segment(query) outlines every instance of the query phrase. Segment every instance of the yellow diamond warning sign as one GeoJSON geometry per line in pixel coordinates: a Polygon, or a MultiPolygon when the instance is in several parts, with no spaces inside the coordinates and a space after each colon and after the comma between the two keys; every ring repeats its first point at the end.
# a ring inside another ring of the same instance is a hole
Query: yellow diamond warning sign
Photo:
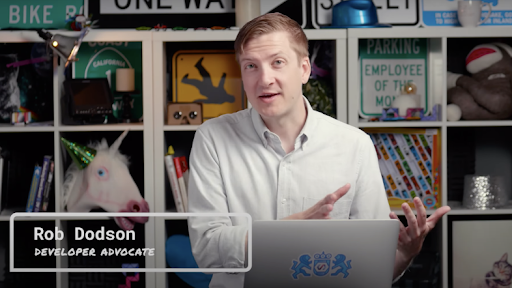
{"type": "Polygon", "coordinates": [[[173,64],[172,101],[184,103],[197,102],[203,103],[203,119],[207,120],[224,114],[236,112],[246,108],[246,101],[242,85],[240,68],[236,60],[234,50],[182,50],[176,52],[173,56],[173,64]]]}

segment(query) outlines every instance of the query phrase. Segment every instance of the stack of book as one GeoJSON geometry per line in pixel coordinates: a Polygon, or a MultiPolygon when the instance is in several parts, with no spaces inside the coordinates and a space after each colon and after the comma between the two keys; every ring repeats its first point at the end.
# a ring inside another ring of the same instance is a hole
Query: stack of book
{"type": "Polygon", "coordinates": [[[400,208],[401,204],[405,202],[411,204],[414,197],[419,197],[423,202],[424,206],[428,209],[432,209],[439,208],[441,203],[440,184],[440,167],[441,163],[440,154],[441,150],[440,131],[436,129],[376,128],[363,129],[369,134],[374,144],[376,152],[383,182],[391,208],[400,208]]]}
{"type": "Polygon", "coordinates": [[[47,211],[48,206],[49,202],[49,194],[51,185],[53,180],[54,166],[54,161],[52,160],[52,156],[46,155],[44,157],[42,167],[38,164],[35,165],[30,188],[29,196],[27,202],[26,208],[26,212],[34,212],[47,211]]]}
{"type": "Polygon", "coordinates": [[[174,156],[174,150],[172,146],[168,146],[168,153],[164,156],[167,174],[170,182],[173,197],[176,207],[177,212],[183,213],[188,211],[188,195],[187,191],[188,183],[188,164],[185,156],[174,156]]]}

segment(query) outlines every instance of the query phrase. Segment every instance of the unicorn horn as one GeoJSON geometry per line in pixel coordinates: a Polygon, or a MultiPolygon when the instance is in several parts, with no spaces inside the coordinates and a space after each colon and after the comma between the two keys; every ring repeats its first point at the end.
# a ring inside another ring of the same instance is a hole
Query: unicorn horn
{"type": "Polygon", "coordinates": [[[129,131],[130,130],[125,130],[115,141],[110,147],[110,153],[115,153],[119,148],[122,142],[126,136],[129,131]]]}
{"type": "Polygon", "coordinates": [[[61,136],[61,141],[64,145],[67,151],[73,160],[80,170],[84,169],[91,163],[95,156],[97,152],[96,150],[88,147],[84,145],[78,144],[79,143],[69,141],[61,136]]]}

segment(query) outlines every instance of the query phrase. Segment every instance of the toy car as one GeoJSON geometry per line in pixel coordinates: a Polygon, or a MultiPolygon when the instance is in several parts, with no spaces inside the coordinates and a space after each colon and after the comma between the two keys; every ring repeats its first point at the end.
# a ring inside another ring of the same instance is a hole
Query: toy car
{"type": "Polygon", "coordinates": [[[175,26],[177,27],[173,27],[172,30],[175,31],[184,31],[188,30],[188,28],[179,26],[175,26]]]}
{"type": "Polygon", "coordinates": [[[226,30],[226,28],[221,26],[214,26],[210,28],[213,30],[226,30]]]}
{"type": "Polygon", "coordinates": [[[165,31],[167,28],[167,26],[166,25],[158,24],[153,27],[153,28],[157,31],[161,29],[165,31]]]}

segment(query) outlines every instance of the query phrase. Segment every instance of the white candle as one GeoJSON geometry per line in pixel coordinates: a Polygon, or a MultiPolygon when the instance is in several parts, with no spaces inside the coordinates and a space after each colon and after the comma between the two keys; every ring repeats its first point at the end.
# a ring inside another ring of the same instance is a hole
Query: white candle
{"type": "Polygon", "coordinates": [[[135,90],[134,79],[134,69],[132,68],[119,68],[117,69],[116,70],[116,91],[121,92],[130,92],[135,90]]]}

